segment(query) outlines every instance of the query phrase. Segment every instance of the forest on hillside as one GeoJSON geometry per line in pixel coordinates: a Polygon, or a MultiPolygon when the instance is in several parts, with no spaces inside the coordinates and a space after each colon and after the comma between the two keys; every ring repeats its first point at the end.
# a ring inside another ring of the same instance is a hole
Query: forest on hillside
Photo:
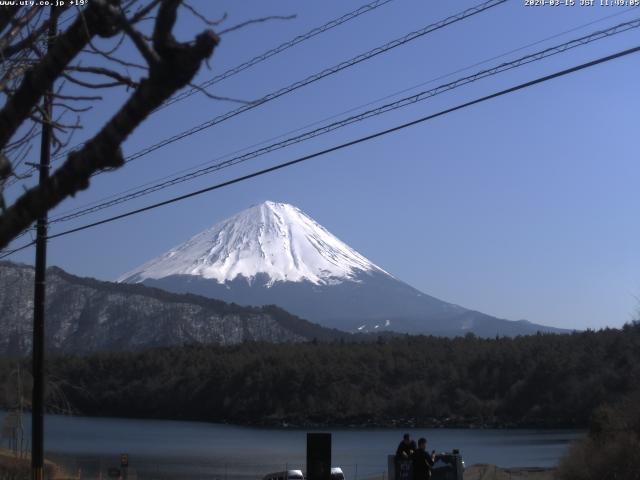
{"type": "MultiPolygon", "coordinates": [[[[601,405],[616,402],[637,390],[640,384],[640,324],[634,323],[623,328],[581,332],[567,335],[542,334],[512,338],[481,339],[470,335],[453,339],[421,336],[382,338],[372,343],[341,341],[326,343],[316,341],[298,344],[247,343],[231,347],[199,346],[154,349],[136,353],[102,353],[84,357],[62,356],[48,359],[48,368],[58,399],[50,399],[53,409],[62,392],[66,404],[76,413],[88,415],[200,420],[258,425],[365,425],[586,427],[593,411],[601,405]]],[[[10,407],[9,398],[1,393],[10,391],[16,359],[2,359],[0,363],[0,405],[10,407]]]]}

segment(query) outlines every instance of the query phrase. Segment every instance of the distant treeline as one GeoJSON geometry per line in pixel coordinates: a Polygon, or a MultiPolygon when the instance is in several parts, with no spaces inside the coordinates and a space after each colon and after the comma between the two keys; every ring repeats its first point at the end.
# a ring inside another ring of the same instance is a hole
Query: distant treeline
{"type": "MultiPolygon", "coordinates": [[[[618,330],[611,329],[562,335],[545,334],[513,338],[480,339],[471,335],[453,339],[417,336],[382,338],[372,343],[350,343],[346,341],[285,344],[249,343],[231,347],[200,346],[156,349],[138,353],[102,353],[87,357],[60,357],[49,359],[48,368],[56,391],[62,391],[75,412],[89,415],[187,419],[260,425],[405,425],[586,427],[595,407],[618,400],[640,388],[640,325],[635,323],[618,330]]],[[[8,374],[15,366],[15,360],[0,360],[0,381],[9,386],[8,374]]]]}

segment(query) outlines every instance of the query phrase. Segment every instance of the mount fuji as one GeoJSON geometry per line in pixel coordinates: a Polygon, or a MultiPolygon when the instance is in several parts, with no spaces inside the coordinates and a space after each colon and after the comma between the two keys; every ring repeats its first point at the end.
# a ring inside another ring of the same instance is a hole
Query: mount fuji
{"type": "Polygon", "coordinates": [[[192,293],[239,304],[259,306],[275,304],[294,314],[324,326],[352,332],[394,331],[403,333],[451,336],[473,333],[480,336],[532,334],[538,332],[561,332],[561,330],[524,321],[512,321],[501,319],[440,300],[421,292],[396,278],[337,238],[306,214],[292,205],[267,201],[249,208],[219,223],[120,277],[118,282],[139,283],[178,293],[192,293]]]}

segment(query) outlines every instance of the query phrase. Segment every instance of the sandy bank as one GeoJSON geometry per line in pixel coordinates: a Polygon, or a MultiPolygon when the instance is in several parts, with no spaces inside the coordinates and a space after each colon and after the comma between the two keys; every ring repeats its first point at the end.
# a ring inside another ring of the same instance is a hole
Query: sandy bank
{"type": "Polygon", "coordinates": [[[527,468],[523,467],[507,468],[501,468],[494,465],[479,464],[468,467],[465,471],[464,476],[464,480],[554,480],[554,468],[541,468],[533,467],[527,468]]]}

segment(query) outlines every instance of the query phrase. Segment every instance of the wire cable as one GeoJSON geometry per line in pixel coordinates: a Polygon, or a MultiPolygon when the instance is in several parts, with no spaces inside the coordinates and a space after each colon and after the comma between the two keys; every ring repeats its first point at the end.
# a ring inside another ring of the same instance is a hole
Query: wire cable
{"type": "Polygon", "coordinates": [[[159,109],[165,107],[189,97],[190,96],[221,81],[245,70],[304,41],[308,40],[331,29],[360,16],[388,3],[393,0],[378,0],[362,6],[338,18],[332,20],[319,27],[317,27],[304,34],[298,36],[289,41],[283,43],[278,46],[267,51],[202,83],[198,87],[183,92],[167,100],[159,109]]]}
{"type": "MultiPolygon", "coordinates": [[[[211,119],[158,142],[125,157],[125,163],[129,163],[177,141],[181,140],[267,103],[315,82],[370,59],[436,31],[497,6],[507,2],[509,0],[488,0],[478,5],[412,32],[373,49],[302,79],[268,94],[252,103],[246,104],[211,119]]],[[[95,172],[94,176],[104,172],[105,171],[95,172]]]]}
{"type": "Polygon", "coordinates": [[[204,166],[233,156],[268,143],[336,118],[389,99],[423,86],[427,85],[473,68],[540,44],[567,34],[624,14],[635,9],[632,7],[577,26],[550,36],[491,57],[467,66],[431,79],[384,96],[341,112],[294,129],[217,157],[215,159],[199,163],[192,167],[186,168],[127,189],[118,193],[112,194],[94,201],[72,208],[61,213],[53,219],[62,217],[78,211],[87,209],[92,206],[105,203],[112,199],[122,197],[126,194],[163,181],[172,179],[181,174],[191,172],[204,166]]]}
{"type": "Polygon", "coordinates": [[[631,21],[622,23],[608,29],[595,32],[573,40],[516,59],[433,88],[363,112],[281,141],[235,157],[213,165],[190,172],[102,203],[52,218],[49,224],[67,221],[108,208],[199,177],[249,160],[328,133],[355,123],[399,109],[425,100],[476,81],[541,60],[596,41],[640,27],[640,18],[631,21]]]}
{"type": "MultiPolygon", "coordinates": [[[[155,111],[160,110],[172,104],[185,99],[196,93],[217,83],[225,79],[229,78],[297,45],[316,36],[326,32],[334,28],[393,1],[394,0],[376,0],[376,1],[366,4],[337,18],[331,20],[320,26],[314,28],[309,31],[260,54],[241,64],[231,68],[221,73],[191,89],[178,94],[167,100],[159,107],[155,111]]],[[[52,158],[55,160],[66,156],[71,152],[85,144],[82,142],[57,154],[52,158]]]]}
{"type": "MultiPolygon", "coordinates": [[[[267,168],[201,189],[101,220],[47,236],[47,240],[53,239],[75,233],[145,212],[235,184],[273,172],[362,143],[390,134],[481,103],[561,77],[639,52],[640,46],[636,46],[622,51],[543,76],[455,106],[405,123],[322,150],[267,168]]],[[[26,249],[33,244],[33,242],[14,249],[8,253],[0,256],[0,260],[13,253],[26,249]]]]}

